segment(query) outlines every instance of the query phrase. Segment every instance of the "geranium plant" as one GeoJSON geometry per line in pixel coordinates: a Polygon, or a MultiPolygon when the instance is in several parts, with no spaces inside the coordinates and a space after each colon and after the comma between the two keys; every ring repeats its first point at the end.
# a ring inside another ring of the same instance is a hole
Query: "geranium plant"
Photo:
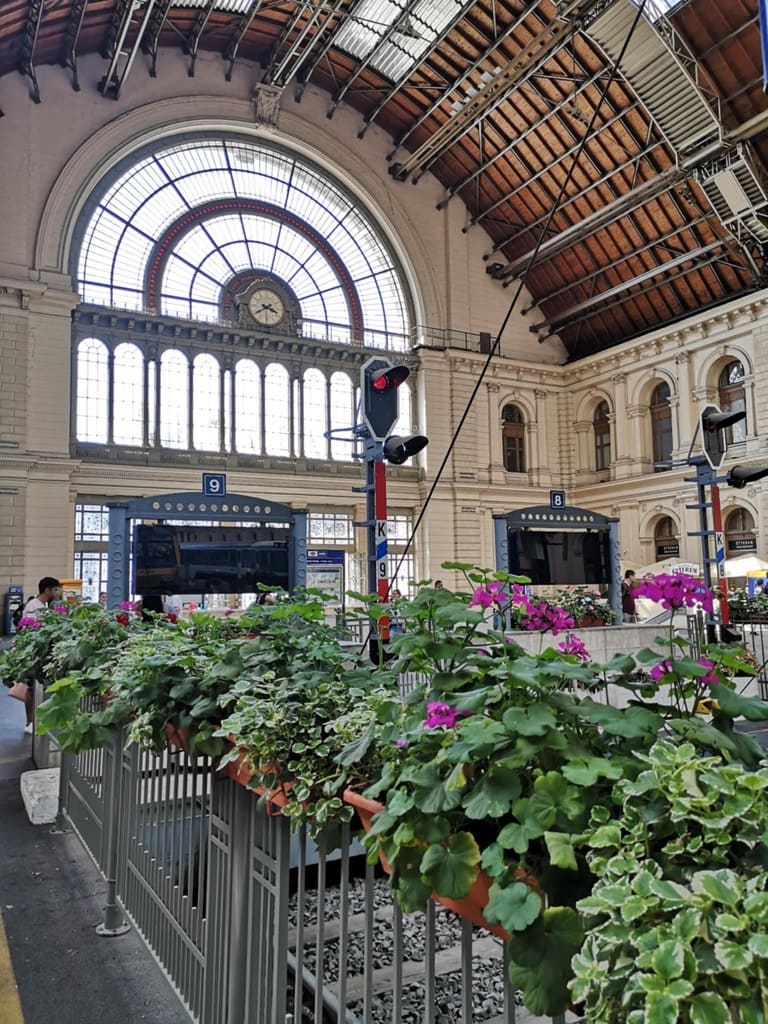
{"type": "MultiPolygon", "coordinates": [[[[586,660],[583,644],[576,650],[566,631],[562,649],[548,648],[537,655],[526,655],[503,630],[491,627],[484,611],[491,605],[503,615],[508,602],[520,603],[520,579],[459,564],[446,565],[467,575],[468,591],[448,593],[424,587],[403,609],[409,631],[392,642],[394,671],[419,671],[427,677],[425,689],[412,693],[402,731],[395,739],[387,722],[388,756],[382,777],[367,790],[367,796],[387,798],[366,839],[371,858],[382,857],[391,869],[391,884],[403,909],[414,910],[433,894],[452,899],[465,898],[483,872],[489,884],[484,920],[509,932],[510,975],[534,1013],[560,1013],[569,1002],[570,960],[584,940],[576,902],[590,892],[594,879],[586,858],[582,836],[594,807],[609,805],[615,781],[635,778],[644,766],[638,755],[649,750],[663,729],[678,731],[701,747],[754,762],[758,756],[745,736],[734,734],[733,715],[768,716],[768,705],[739,698],[715,673],[721,660],[737,658],[732,650],[717,651],[703,665],[673,636],[669,651],[647,653],[640,663],[646,670],[668,660],[676,685],[669,700],[669,678],[636,682],[638,662],[623,655],[602,666],[586,660]],[[614,707],[584,692],[604,689],[607,684],[627,687],[628,707],[614,707]],[[696,694],[704,688],[721,702],[714,719],[704,722],[696,713],[696,694]]],[[[533,603],[528,619],[548,636],[567,630],[567,612],[533,603]]],[[[685,601],[689,593],[668,589],[669,601],[685,601]]]]}
{"type": "Polygon", "coordinates": [[[577,627],[582,620],[595,620],[607,624],[612,623],[615,617],[613,609],[608,600],[584,585],[570,588],[558,590],[553,603],[567,612],[573,619],[577,627]]]}

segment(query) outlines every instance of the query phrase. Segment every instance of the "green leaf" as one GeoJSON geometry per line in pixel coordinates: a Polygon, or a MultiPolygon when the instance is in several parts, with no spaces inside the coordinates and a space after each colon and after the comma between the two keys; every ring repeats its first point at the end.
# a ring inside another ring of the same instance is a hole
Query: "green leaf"
{"type": "Polygon", "coordinates": [[[593,757],[573,758],[561,768],[562,773],[568,781],[582,787],[588,787],[594,785],[599,778],[620,779],[623,773],[622,766],[618,763],[605,758],[593,757]]]}
{"type": "Polygon", "coordinates": [[[563,832],[544,832],[544,839],[551,862],[555,867],[566,869],[577,870],[577,864],[572,842],[572,836],[563,832]]]}
{"type": "Polygon", "coordinates": [[[554,824],[560,814],[567,820],[573,820],[585,810],[579,790],[567,782],[559,772],[547,772],[545,776],[541,776],[534,782],[534,792],[530,799],[528,812],[530,816],[544,828],[549,830],[554,824]]]}
{"type": "Polygon", "coordinates": [[[504,886],[495,883],[490,887],[488,903],[482,914],[489,924],[499,924],[510,933],[524,930],[538,918],[542,912],[542,897],[527,885],[521,882],[514,882],[510,885],[504,886]]]}
{"type": "Polygon", "coordinates": [[[695,995],[690,1003],[690,1016],[691,1024],[731,1024],[731,1017],[727,1007],[721,996],[714,992],[708,992],[695,995]]]}
{"type": "Polygon", "coordinates": [[[730,907],[737,907],[740,901],[740,894],[738,890],[736,874],[732,871],[723,870],[719,871],[700,871],[691,879],[691,887],[694,892],[706,894],[714,901],[730,907]]]}
{"type": "Polygon", "coordinates": [[[756,697],[744,697],[720,682],[710,686],[710,695],[716,699],[722,712],[731,717],[743,717],[750,721],[768,721],[768,703],[756,697]]]}
{"type": "Polygon", "coordinates": [[[646,1002],[644,1024],[675,1024],[678,1020],[678,1001],[666,992],[649,992],[646,1002]]]}
{"type": "Polygon", "coordinates": [[[474,819],[486,819],[499,818],[507,814],[513,802],[520,796],[521,784],[518,771],[498,765],[489,769],[488,773],[480,779],[464,802],[464,808],[468,817],[474,819]]]}
{"type": "Polygon", "coordinates": [[[510,708],[502,715],[502,721],[505,727],[511,732],[527,736],[543,736],[552,728],[557,727],[557,721],[553,713],[547,708],[541,705],[533,705],[527,708],[515,707],[510,708]]]}
{"type": "Polygon", "coordinates": [[[423,875],[427,877],[438,894],[452,898],[461,898],[466,896],[477,874],[477,869],[480,859],[480,852],[476,841],[470,833],[463,832],[450,836],[446,844],[433,844],[427,850],[421,860],[420,869],[423,875]]]}
{"type": "Polygon", "coordinates": [[[512,933],[508,947],[510,959],[509,974],[511,982],[521,989],[526,1007],[534,1014],[556,1015],[564,1012],[570,1001],[568,983],[572,975],[571,959],[580,949],[585,937],[579,915],[571,907],[554,907],[546,910],[525,931],[512,933]]]}
{"type": "Polygon", "coordinates": [[[651,964],[656,973],[668,981],[679,977],[683,974],[684,966],[684,955],[682,942],[670,940],[661,943],[658,948],[653,951],[651,958],[651,964]]]}
{"type": "Polygon", "coordinates": [[[752,935],[747,943],[749,951],[757,957],[764,959],[768,959],[768,935],[764,934],[752,935]]]}
{"type": "Polygon", "coordinates": [[[714,950],[717,961],[728,971],[741,971],[749,967],[753,959],[749,948],[737,942],[723,939],[715,943],[714,950]]]}

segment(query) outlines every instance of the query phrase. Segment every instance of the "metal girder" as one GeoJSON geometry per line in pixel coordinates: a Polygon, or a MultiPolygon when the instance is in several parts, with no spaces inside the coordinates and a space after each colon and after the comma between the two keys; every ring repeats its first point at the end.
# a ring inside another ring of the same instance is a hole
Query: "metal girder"
{"type": "Polygon", "coordinates": [[[604,291],[597,292],[588,299],[576,304],[555,317],[530,325],[530,331],[538,333],[547,328],[556,328],[573,318],[608,300],[625,293],[632,287],[645,284],[659,276],[664,275],[688,262],[695,261],[725,247],[725,242],[720,239],[678,256],[645,272],[604,291]]]}
{"type": "MultiPolygon", "coordinates": [[[[396,152],[421,125],[427,119],[438,109],[448,95],[463,86],[470,79],[471,74],[479,70],[483,64],[493,57],[502,43],[512,35],[525,20],[540,4],[543,0],[531,0],[523,10],[503,32],[499,37],[494,39],[485,49],[481,55],[466,68],[459,77],[452,81],[450,85],[417,119],[408,129],[395,140],[395,148],[387,156],[387,160],[392,160],[396,152]]],[[[390,92],[389,99],[395,93],[390,92]]]]}
{"type": "MultiPolygon", "coordinates": [[[[707,223],[711,220],[711,215],[702,215],[674,228],[661,237],[647,242],[643,246],[635,247],[625,255],[611,260],[611,269],[614,269],[621,264],[666,245],[671,240],[680,236],[686,231],[707,223]]],[[[564,294],[582,286],[593,285],[600,277],[605,275],[606,267],[601,266],[584,276],[570,280],[563,287],[548,291],[546,297],[548,302],[564,294]]],[[[521,308],[521,313],[525,316],[540,305],[533,300],[527,305],[521,308]]]]}
{"type": "Polygon", "coordinates": [[[618,198],[540,245],[535,249],[502,266],[493,265],[486,270],[493,278],[507,282],[530,268],[534,252],[538,263],[560,253],[624,216],[641,207],[651,200],[668,191],[689,176],[683,169],[671,168],[640,186],[633,192],[618,198]]]}
{"type": "MultiPolygon", "coordinates": [[[[530,125],[506,145],[457,184],[450,188],[446,198],[436,205],[438,209],[443,209],[453,196],[476,178],[484,173],[500,159],[514,150],[518,144],[534,134],[549,118],[562,111],[580,95],[607,73],[605,69],[602,69],[582,82],[574,92],[565,97],[535,123],[530,125]]],[[[592,135],[597,136],[601,130],[617,118],[612,118],[604,124],[592,135]]],[[[475,223],[485,214],[481,214],[470,223],[475,223]]],[[[620,116],[626,112],[622,111],[620,116]]]]}
{"type": "Polygon", "coordinates": [[[188,71],[188,77],[194,77],[196,60],[198,52],[200,39],[215,8],[216,4],[216,0],[208,0],[206,7],[201,9],[197,16],[193,25],[185,39],[183,47],[185,53],[190,55],[191,59],[188,71]]]}
{"type": "Polygon", "coordinates": [[[72,84],[74,92],[80,90],[77,67],[76,49],[89,0],[73,0],[67,25],[64,34],[64,39],[60,61],[61,65],[72,72],[72,84]]]}
{"type": "MultiPolygon", "coordinates": [[[[537,340],[543,342],[557,333],[560,328],[573,326],[588,321],[593,317],[658,289],[659,285],[651,283],[652,279],[669,272],[672,264],[666,264],[626,283],[589,301],[593,305],[612,296],[613,300],[597,310],[583,310],[581,314],[576,312],[578,307],[574,307],[549,322],[542,322],[530,327],[531,332],[537,333],[549,326],[548,333],[537,340]],[[640,290],[628,295],[625,290],[642,282],[640,290]]],[[[698,258],[715,248],[723,248],[725,243],[719,242],[685,255],[685,260],[698,259],[696,264],[686,269],[679,269],[666,280],[665,284],[671,284],[693,272],[722,261],[724,257],[722,253],[703,259],[698,258]]]]}
{"type": "MultiPolygon", "coordinates": [[[[307,84],[315,70],[332,47],[335,40],[335,34],[331,26],[331,17],[329,17],[323,27],[315,38],[315,42],[320,44],[315,51],[315,56],[310,65],[298,79],[296,94],[297,101],[301,99],[307,84]],[[325,41],[321,40],[324,35],[328,36],[325,41]]],[[[338,0],[331,13],[335,16],[345,6],[346,0],[338,0]]],[[[353,16],[352,11],[348,11],[345,15],[349,18],[353,16]]]]}
{"type": "Polygon", "coordinates": [[[262,0],[252,0],[250,7],[241,17],[230,40],[227,45],[223,55],[228,64],[227,70],[225,74],[225,80],[230,81],[240,45],[262,5],[262,0]]]}
{"type": "MultiPolygon", "coordinates": [[[[472,227],[479,223],[512,198],[518,193],[549,172],[567,158],[575,158],[587,142],[598,138],[603,131],[614,124],[623,120],[624,116],[630,111],[640,107],[640,102],[636,101],[621,111],[616,113],[605,121],[584,140],[579,140],[567,150],[550,163],[531,176],[527,177],[522,186],[505,195],[472,218],[469,222],[468,227],[472,227]]],[[[513,149],[515,144],[513,142],[508,149],[513,149]]],[[[534,131],[538,125],[533,127],[530,131],[534,131]]]]}
{"type": "Polygon", "coordinates": [[[358,138],[363,138],[368,128],[387,104],[405,84],[418,68],[422,67],[433,53],[438,49],[466,16],[467,12],[474,4],[474,0],[469,0],[440,34],[436,37],[431,45],[419,59],[416,65],[409,68],[385,95],[373,111],[366,115],[363,128],[358,134],[358,138]]]}
{"type": "Polygon", "coordinates": [[[149,75],[154,79],[157,75],[157,58],[159,47],[159,38],[166,21],[173,0],[157,0],[142,41],[142,51],[150,56],[150,62],[149,75]]]}
{"type": "Polygon", "coordinates": [[[130,48],[125,48],[126,40],[133,21],[133,16],[140,11],[142,0],[129,0],[129,2],[121,4],[121,17],[114,33],[113,49],[110,54],[110,62],[106,73],[100,84],[102,95],[118,100],[122,86],[130,71],[141,46],[143,35],[149,23],[157,0],[145,0],[143,16],[138,24],[135,36],[130,48]]]}
{"type": "Polygon", "coordinates": [[[27,14],[23,32],[21,55],[18,67],[19,72],[29,78],[31,83],[30,90],[31,97],[35,103],[40,103],[40,94],[34,66],[34,54],[44,9],[44,0],[28,0],[27,7],[27,14]]]}
{"type": "Polygon", "coordinates": [[[400,31],[399,27],[403,18],[407,18],[415,9],[420,0],[407,0],[404,6],[400,7],[400,15],[388,26],[364,60],[360,60],[356,67],[341,87],[337,90],[327,116],[332,117],[345,95],[362,72],[370,65],[386,44],[390,42],[394,34],[400,31]]]}
{"type": "Polygon", "coordinates": [[[335,6],[326,12],[324,5],[315,5],[311,3],[299,4],[292,19],[287,22],[274,48],[274,57],[265,71],[264,82],[284,88],[296,74],[311,51],[315,40],[324,32],[328,24],[334,21],[345,0],[337,0],[335,6]],[[311,14],[305,23],[297,32],[286,52],[281,53],[283,45],[297,29],[308,8],[311,14]],[[293,59],[309,35],[310,43],[291,66],[293,59]],[[318,27],[318,23],[322,18],[324,22],[318,27]]]}
{"type": "Polygon", "coordinates": [[[555,52],[563,47],[572,28],[567,18],[580,18],[605,6],[605,0],[571,0],[553,21],[543,27],[498,74],[465,103],[463,107],[434,131],[430,137],[401,163],[391,164],[390,173],[399,180],[406,180],[411,173],[423,174],[443,154],[504,101],[527,78],[536,72],[555,52]]]}

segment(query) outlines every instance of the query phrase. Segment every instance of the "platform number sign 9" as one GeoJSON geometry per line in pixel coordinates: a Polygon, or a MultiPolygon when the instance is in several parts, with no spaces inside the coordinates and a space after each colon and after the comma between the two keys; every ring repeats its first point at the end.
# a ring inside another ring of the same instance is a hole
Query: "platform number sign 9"
{"type": "Polygon", "coordinates": [[[562,509],[566,507],[566,498],[565,491],[559,490],[550,490],[550,509],[562,509]]]}
{"type": "Polygon", "coordinates": [[[204,473],[202,476],[202,493],[207,496],[218,497],[226,495],[226,474],[210,473],[204,473]]]}

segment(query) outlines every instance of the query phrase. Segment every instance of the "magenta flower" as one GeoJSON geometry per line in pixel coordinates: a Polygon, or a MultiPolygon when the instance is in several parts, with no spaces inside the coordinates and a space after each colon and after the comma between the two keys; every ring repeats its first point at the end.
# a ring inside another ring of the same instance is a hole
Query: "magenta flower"
{"type": "Polygon", "coordinates": [[[558,645],[558,649],[564,653],[574,656],[580,661],[585,662],[590,661],[590,655],[584,643],[580,638],[573,634],[567,633],[564,641],[558,645]]]}
{"type": "Polygon", "coordinates": [[[422,723],[422,728],[438,728],[442,727],[453,728],[457,725],[459,719],[468,715],[469,711],[460,711],[453,706],[439,701],[435,701],[427,703],[427,716],[422,723]]]}
{"type": "Polygon", "coordinates": [[[701,683],[710,686],[719,683],[720,679],[714,670],[715,667],[713,662],[704,657],[700,657],[698,663],[709,670],[700,680],[701,683]]]}
{"type": "Polygon", "coordinates": [[[34,617],[28,616],[24,616],[19,621],[16,628],[17,632],[24,628],[37,629],[42,628],[42,622],[34,617]]]}
{"type": "Polygon", "coordinates": [[[650,675],[654,682],[658,683],[661,682],[664,677],[673,671],[672,661],[666,660],[654,666],[650,671],[650,675]]]}
{"type": "Polygon", "coordinates": [[[67,605],[63,604],[56,604],[53,609],[56,613],[63,614],[68,614],[69,609],[67,605]]]}
{"type": "Polygon", "coordinates": [[[135,603],[131,601],[121,601],[119,607],[121,611],[131,611],[135,610],[135,603]]]}
{"type": "Polygon", "coordinates": [[[528,616],[522,620],[521,625],[523,629],[530,631],[551,632],[553,636],[573,628],[575,624],[571,615],[562,608],[549,605],[544,600],[530,606],[528,616]]]}
{"type": "Polygon", "coordinates": [[[394,741],[394,745],[397,747],[407,747],[408,743],[407,739],[399,739],[394,741]]]}
{"type": "Polygon", "coordinates": [[[501,602],[504,598],[504,586],[499,580],[479,587],[474,590],[470,605],[485,608],[491,607],[494,603],[501,602]]]}
{"type": "Polygon", "coordinates": [[[659,574],[649,579],[643,580],[634,592],[636,596],[644,596],[656,602],[661,603],[664,608],[671,610],[687,607],[693,607],[700,606],[706,612],[713,612],[714,595],[701,584],[697,579],[684,575],[675,575],[659,574]]]}

